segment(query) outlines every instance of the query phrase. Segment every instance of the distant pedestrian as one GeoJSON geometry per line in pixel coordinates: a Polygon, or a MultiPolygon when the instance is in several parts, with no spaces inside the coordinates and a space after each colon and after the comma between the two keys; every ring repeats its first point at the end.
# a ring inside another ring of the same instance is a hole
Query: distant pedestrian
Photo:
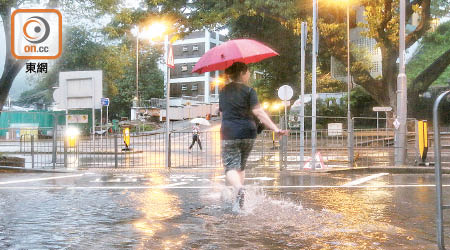
{"type": "Polygon", "coordinates": [[[287,135],[289,131],[280,130],[272,121],[260,105],[255,90],[248,85],[250,77],[250,73],[246,64],[240,62],[236,62],[224,71],[231,81],[224,86],[219,95],[219,109],[222,114],[221,134],[222,156],[227,181],[233,186],[236,194],[236,201],[242,209],[244,202],[244,188],[245,168],[247,159],[252,149],[257,133],[257,128],[255,119],[259,119],[265,126],[279,134],[287,135]]]}
{"type": "Polygon", "coordinates": [[[194,145],[196,141],[199,147],[201,151],[202,149],[200,138],[200,130],[199,123],[196,123],[193,127],[193,131],[192,142],[189,148],[189,152],[191,152],[193,145],[194,147],[194,145]]]}

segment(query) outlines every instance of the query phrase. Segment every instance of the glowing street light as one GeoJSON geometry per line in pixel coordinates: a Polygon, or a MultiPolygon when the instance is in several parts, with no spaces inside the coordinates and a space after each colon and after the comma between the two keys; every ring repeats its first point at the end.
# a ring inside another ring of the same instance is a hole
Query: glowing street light
{"type": "Polygon", "coordinates": [[[150,40],[163,36],[164,34],[167,30],[167,26],[165,23],[161,22],[156,22],[148,26],[147,26],[141,29],[137,26],[136,25],[134,29],[132,29],[132,33],[136,35],[136,94],[135,98],[136,102],[136,106],[138,104],[139,96],[139,69],[138,65],[139,59],[139,39],[142,38],[150,40]]]}
{"type": "Polygon", "coordinates": [[[282,105],[281,103],[277,102],[275,103],[273,103],[271,107],[271,110],[274,111],[279,111],[281,109],[282,105]]]}
{"type": "Polygon", "coordinates": [[[346,22],[347,34],[347,96],[347,133],[348,155],[348,163],[349,167],[353,167],[354,158],[353,155],[353,127],[351,115],[350,100],[351,81],[350,66],[350,39],[349,16],[349,7],[351,3],[351,0],[336,0],[332,2],[339,5],[346,4],[346,14],[347,18],[346,22]]]}
{"type": "Polygon", "coordinates": [[[167,30],[167,26],[165,23],[161,22],[156,22],[151,25],[143,28],[143,29],[140,33],[142,38],[145,38],[150,40],[153,39],[160,37],[161,37],[165,34],[167,30]]]}

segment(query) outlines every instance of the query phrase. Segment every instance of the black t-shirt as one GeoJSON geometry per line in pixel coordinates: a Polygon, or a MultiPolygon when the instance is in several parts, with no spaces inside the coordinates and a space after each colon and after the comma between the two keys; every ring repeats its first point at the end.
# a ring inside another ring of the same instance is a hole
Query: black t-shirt
{"type": "Polygon", "coordinates": [[[257,95],[254,89],[241,83],[235,83],[233,82],[228,84],[220,91],[219,98],[219,109],[222,113],[221,138],[222,140],[245,139],[255,139],[257,134],[256,125],[252,114],[252,110],[258,103],[257,95]]]}

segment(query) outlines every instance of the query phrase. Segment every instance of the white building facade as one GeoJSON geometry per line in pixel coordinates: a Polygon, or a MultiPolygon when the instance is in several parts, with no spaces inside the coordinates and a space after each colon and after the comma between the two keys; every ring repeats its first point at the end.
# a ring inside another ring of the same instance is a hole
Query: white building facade
{"type": "Polygon", "coordinates": [[[174,61],[175,67],[170,73],[171,97],[176,97],[191,98],[208,103],[218,100],[218,87],[212,83],[219,75],[219,71],[209,72],[202,74],[192,73],[192,70],[202,55],[214,47],[221,44],[225,39],[225,37],[217,32],[207,30],[204,30],[191,33],[182,40],[175,41],[172,45],[173,49],[174,61]]]}

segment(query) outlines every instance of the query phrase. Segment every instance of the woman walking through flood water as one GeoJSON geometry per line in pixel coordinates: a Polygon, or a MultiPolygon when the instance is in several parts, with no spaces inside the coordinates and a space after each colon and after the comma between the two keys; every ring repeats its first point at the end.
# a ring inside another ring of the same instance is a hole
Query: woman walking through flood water
{"type": "Polygon", "coordinates": [[[221,136],[222,152],[222,159],[225,170],[226,179],[233,187],[237,196],[236,201],[241,209],[244,204],[245,189],[244,191],[245,168],[247,159],[252,149],[257,133],[257,128],[255,119],[259,119],[265,126],[280,135],[287,135],[288,131],[282,130],[277,127],[259,104],[255,90],[248,85],[250,77],[250,73],[246,64],[240,62],[236,62],[225,70],[225,73],[231,81],[223,87],[219,95],[219,111],[222,112],[221,136]]]}

